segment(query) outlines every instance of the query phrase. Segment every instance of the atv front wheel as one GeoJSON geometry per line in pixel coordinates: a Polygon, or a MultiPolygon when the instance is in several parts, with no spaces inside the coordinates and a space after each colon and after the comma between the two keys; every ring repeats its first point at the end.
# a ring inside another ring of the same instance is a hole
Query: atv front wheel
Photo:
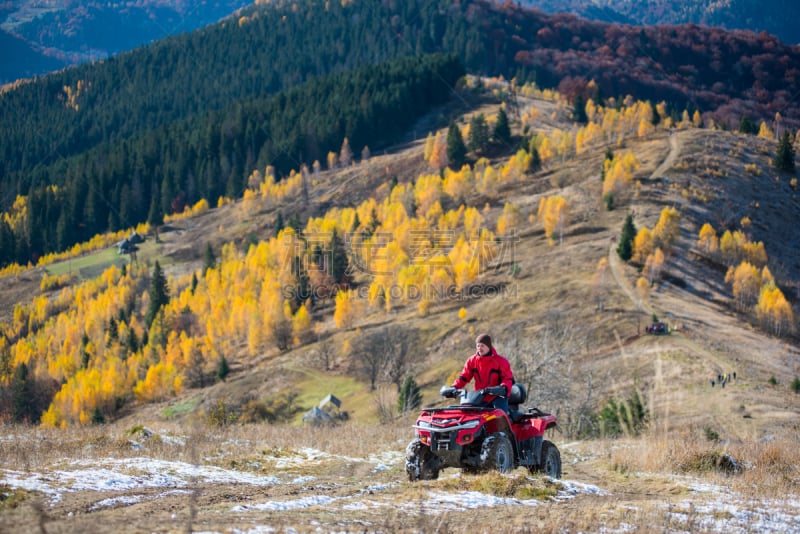
{"type": "Polygon", "coordinates": [[[440,462],[439,458],[432,454],[429,447],[421,442],[419,439],[415,439],[407,445],[406,454],[406,471],[411,482],[418,480],[434,480],[438,478],[440,469],[440,462]]]}
{"type": "Polygon", "coordinates": [[[552,478],[560,479],[562,475],[562,470],[560,453],[556,446],[551,442],[545,439],[542,444],[541,464],[538,469],[552,478]]]}
{"type": "Polygon", "coordinates": [[[502,433],[498,433],[487,437],[482,444],[480,458],[481,467],[484,469],[495,469],[501,472],[506,472],[514,469],[514,454],[512,445],[508,438],[502,433]]]}

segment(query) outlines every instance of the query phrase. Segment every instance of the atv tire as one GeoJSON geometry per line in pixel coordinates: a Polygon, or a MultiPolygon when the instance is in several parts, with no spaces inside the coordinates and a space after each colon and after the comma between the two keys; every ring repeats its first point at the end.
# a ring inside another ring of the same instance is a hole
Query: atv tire
{"type": "Polygon", "coordinates": [[[480,458],[482,469],[487,470],[495,469],[501,472],[505,472],[512,471],[515,466],[514,451],[511,443],[504,433],[498,433],[487,437],[482,444],[480,458]]]}
{"type": "Polygon", "coordinates": [[[541,457],[541,463],[538,467],[533,467],[529,470],[533,473],[541,472],[552,478],[560,479],[562,475],[562,469],[560,453],[556,446],[551,442],[545,439],[542,444],[541,457]]]}
{"type": "Polygon", "coordinates": [[[430,452],[430,448],[418,439],[414,439],[407,447],[406,452],[406,471],[411,482],[419,480],[434,480],[438,478],[440,469],[440,459],[430,452]]]}

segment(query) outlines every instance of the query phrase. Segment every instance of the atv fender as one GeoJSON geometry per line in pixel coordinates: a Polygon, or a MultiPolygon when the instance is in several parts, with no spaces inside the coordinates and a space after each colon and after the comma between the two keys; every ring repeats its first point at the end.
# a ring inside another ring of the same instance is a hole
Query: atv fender
{"type": "MultiPolygon", "coordinates": [[[[487,418],[484,424],[484,430],[487,436],[497,434],[501,434],[515,438],[516,435],[511,425],[507,415],[493,414],[487,418]]],[[[519,451],[517,439],[508,439],[510,440],[515,458],[519,458],[519,451]]]]}

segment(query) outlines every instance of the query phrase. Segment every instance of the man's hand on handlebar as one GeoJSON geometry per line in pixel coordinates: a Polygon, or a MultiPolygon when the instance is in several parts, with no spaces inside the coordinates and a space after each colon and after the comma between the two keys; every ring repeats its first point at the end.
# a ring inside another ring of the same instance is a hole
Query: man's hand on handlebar
{"type": "Polygon", "coordinates": [[[440,390],[440,395],[448,398],[452,398],[456,397],[460,393],[458,389],[452,386],[443,386],[440,390]]]}

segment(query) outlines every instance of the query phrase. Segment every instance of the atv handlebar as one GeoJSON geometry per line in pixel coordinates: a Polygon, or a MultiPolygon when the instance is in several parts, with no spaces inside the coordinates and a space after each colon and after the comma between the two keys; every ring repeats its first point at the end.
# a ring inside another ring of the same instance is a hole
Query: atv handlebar
{"type": "MultiPolygon", "coordinates": [[[[479,391],[483,395],[492,395],[500,397],[504,397],[507,396],[507,388],[503,385],[499,385],[486,388],[479,391]]],[[[440,395],[447,398],[454,398],[460,396],[464,390],[450,386],[443,386],[440,390],[440,395]]]]}

